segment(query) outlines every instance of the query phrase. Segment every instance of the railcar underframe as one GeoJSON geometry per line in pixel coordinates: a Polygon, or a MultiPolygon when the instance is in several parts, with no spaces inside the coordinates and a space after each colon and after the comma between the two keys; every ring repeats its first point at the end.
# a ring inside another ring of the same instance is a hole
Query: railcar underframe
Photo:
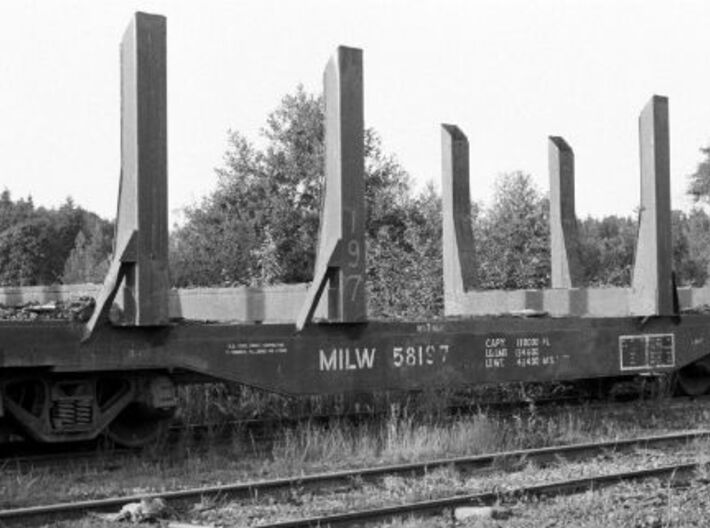
{"type": "MultiPolygon", "coordinates": [[[[550,138],[552,289],[537,291],[478,291],[471,225],[467,138],[455,125],[442,126],[443,255],[446,318],[419,322],[367,321],[365,291],[362,51],[341,46],[325,69],[326,139],[325,191],[314,281],[284,301],[269,289],[179,293],[168,289],[165,42],[165,18],[137,12],[126,32],[122,45],[122,165],[115,249],[111,266],[89,321],[0,322],[0,419],[17,424],[26,435],[47,443],[93,438],[107,430],[123,444],[140,444],[150,440],[176,406],[175,384],[222,380],[292,395],[358,393],[391,390],[407,391],[517,381],[559,381],[678,374],[683,390],[697,395],[709,389],[710,316],[683,312],[710,300],[708,289],[675,289],[671,260],[667,98],[654,96],[641,114],[641,216],[633,283],[630,288],[584,289],[576,240],[573,152],[561,137],[550,138]],[[261,309],[241,315],[224,308],[258,295],[261,309]]],[[[57,288],[54,299],[65,295],[57,288]]]]}
{"type": "Polygon", "coordinates": [[[293,325],[173,324],[160,328],[127,328],[107,326],[88,343],[81,343],[83,326],[70,323],[5,323],[0,326],[3,402],[5,410],[30,429],[35,437],[45,441],[74,439],[95,436],[97,426],[103,429],[129,405],[143,398],[146,408],[167,410],[175,405],[172,381],[187,382],[208,378],[235,382],[275,392],[298,395],[374,392],[384,389],[410,391],[436,387],[459,388],[479,384],[518,381],[556,381],[670,373],[707,355],[710,333],[707,316],[691,315],[681,318],[536,318],[480,317],[471,320],[400,323],[377,322],[313,324],[296,333],[293,325]],[[83,422],[75,417],[85,401],[90,408],[83,422]],[[33,387],[38,393],[23,401],[27,394],[12,387],[33,387]],[[66,427],[52,414],[61,413],[66,406],[66,427]],[[59,391],[72,383],[84,390],[59,391]],[[46,403],[34,401],[44,396],[46,403]]]}

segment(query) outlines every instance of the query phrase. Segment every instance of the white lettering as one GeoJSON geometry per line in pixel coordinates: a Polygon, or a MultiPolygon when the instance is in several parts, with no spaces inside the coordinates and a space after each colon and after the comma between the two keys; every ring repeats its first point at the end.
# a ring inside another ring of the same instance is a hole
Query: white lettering
{"type": "Polygon", "coordinates": [[[439,345],[439,348],[442,353],[442,363],[445,363],[449,352],[449,347],[448,343],[443,345],[439,345]]]}
{"type": "Polygon", "coordinates": [[[328,357],[323,349],[320,349],[320,370],[323,371],[336,370],[337,364],[337,360],[336,349],[333,349],[328,357]]]}
{"type": "Polygon", "coordinates": [[[435,360],[434,359],[434,354],[436,350],[434,346],[432,345],[427,345],[426,348],[426,364],[429,365],[433,365],[435,360]]]}
{"type": "Polygon", "coordinates": [[[449,345],[445,344],[434,345],[430,344],[426,345],[416,344],[407,346],[393,346],[392,351],[392,364],[395,368],[406,367],[418,367],[428,365],[442,364],[446,362],[447,357],[449,350],[449,345]]]}
{"type": "Polygon", "coordinates": [[[486,358],[485,361],[485,367],[488,368],[504,368],[505,364],[505,358],[486,358]]]}
{"type": "Polygon", "coordinates": [[[393,364],[395,367],[399,367],[403,364],[404,358],[402,353],[403,351],[403,347],[394,347],[393,350],[393,364]]]}
{"type": "Polygon", "coordinates": [[[350,348],[334,348],[329,352],[319,348],[319,370],[324,371],[341,371],[367,369],[373,369],[376,351],[376,348],[355,348],[353,354],[350,353],[350,348]]]}
{"type": "Polygon", "coordinates": [[[376,348],[369,349],[365,348],[363,349],[356,349],[356,353],[358,368],[362,369],[366,368],[369,369],[373,368],[376,348]]]}
{"type": "Polygon", "coordinates": [[[486,358],[490,358],[507,357],[508,353],[507,348],[499,348],[501,349],[493,348],[487,348],[485,351],[485,356],[486,358]]]}
{"type": "Polygon", "coordinates": [[[358,368],[356,364],[352,363],[351,362],[351,358],[349,350],[349,348],[345,348],[346,365],[346,369],[349,370],[357,370],[358,368]]]}

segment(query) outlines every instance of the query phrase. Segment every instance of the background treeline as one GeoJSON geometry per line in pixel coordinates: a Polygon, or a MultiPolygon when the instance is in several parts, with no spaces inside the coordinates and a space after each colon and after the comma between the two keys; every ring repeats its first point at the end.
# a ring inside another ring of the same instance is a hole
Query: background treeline
{"type": "MultiPolygon", "coordinates": [[[[300,88],[284,97],[277,109],[268,116],[257,147],[238,132],[230,132],[222,166],[217,169],[218,187],[200,203],[185,209],[185,222],[170,233],[171,278],[176,287],[258,285],[310,281],[313,272],[321,202],[324,137],[322,100],[300,88]]],[[[441,199],[430,186],[415,192],[409,176],[393,156],[385,152],[377,132],[369,128],[365,134],[368,274],[370,316],[413,317],[440,315],[443,305],[441,246],[441,199]]],[[[13,201],[7,190],[0,197],[0,285],[100,282],[107,268],[113,233],[112,224],[78,207],[69,200],[58,209],[35,208],[30,198],[13,201]]],[[[472,215],[481,289],[548,288],[550,279],[548,199],[524,172],[500,174],[490,206],[473,203],[472,215]]],[[[611,216],[600,219],[588,217],[578,222],[585,281],[589,286],[629,286],[634,260],[637,220],[631,217],[611,216]]],[[[710,216],[699,206],[688,213],[673,211],[673,259],[679,285],[700,286],[706,282],[710,260],[710,216]]],[[[710,195],[710,149],[703,149],[705,159],[691,177],[688,192],[700,203],[710,195]]]]}
{"type": "Polygon", "coordinates": [[[0,195],[0,286],[27,286],[43,284],[82,282],[101,282],[107,270],[113,235],[113,227],[111,223],[75,205],[69,197],[57,210],[34,206],[31,198],[14,200],[6,188],[0,195]]]}

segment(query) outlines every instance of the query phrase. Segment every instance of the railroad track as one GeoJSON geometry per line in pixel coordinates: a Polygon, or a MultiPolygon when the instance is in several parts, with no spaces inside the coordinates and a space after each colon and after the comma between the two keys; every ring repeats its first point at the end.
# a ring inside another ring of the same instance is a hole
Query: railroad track
{"type": "Polygon", "coordinates": [[[708,464],[694,463],[685,463],[632,471],[619,472],[583,478],[562,480],[550,483],[520,487],[506,492],[487,492],[452,496],[425,501],[414,502],[402,505],[382,507],[329,515],[325,515],[258,525],[258,528],[305,528],[320,527],[361,526],[366,523],[385,522],[408,516],[426,516],[443,515],[453,508],[465,506],[488,506],[504,503],[525,497],[558,496],[575,493],[593,488],[597,489],[624,481],[658,478],[682,479],[708,464]]]}
{"type": "MultiPolygon", "coordinates": [[[[545,463],[550,461],[582,459],[610,451],[625,452],[643,448],[657,448],[687,443],[696,440],[710,438],[710,429],[630,439],[512,451],[481,455],[441,459],[424,462],[374,467],[269,480],[257,481],[148,494],[0,510],[0,526],[27,526],[34,523],[81,517],[90,512],[114,511],[127,504],[149,498],[161,498],[169,503],[175,510],[199,500],[211,497],[241,499],[282,493],[295,489],[322,493],[335,486],[350,486],[354,482],[372,482],[387,476],[419,476],[440,468],[452,468],[466,472],[474,472],[502,466],[513,469],[527,462],[545,463]]],[[[381,520],[402,515],[437,512],[456,505],[488,504],[502,497],[499,492],[462,495],[401,506],[380,508],[357,512],[283,522],[272,525],[282,527],[343,525],[360,520],[381,520]]],[[[674,474],[683,474],[698,468],[700,464],[686,463],[643,470],[617,473],[521,488],[505,494],[510,497],[526,495],[557,494],[630,479],[668,476],[674,474]]]]}

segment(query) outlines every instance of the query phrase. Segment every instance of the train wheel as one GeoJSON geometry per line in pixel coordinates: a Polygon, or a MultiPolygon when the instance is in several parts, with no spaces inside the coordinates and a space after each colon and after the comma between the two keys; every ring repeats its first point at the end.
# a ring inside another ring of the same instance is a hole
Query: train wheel
{"type": "Polygon", "coordinates": [[[153,408],[143,403],[135,402],[128,405],[109,425],[107,429],[107,436],[116,443],[126,447],[144,447],[155,442],[163,436],[167,429],[173,414],[173,410],[161,410],[153,408]]]}
{"type": "Polygon", "coordinates": [[[700,396],[710,391],[710,355],[681,369],[678,373],[678,386],[683,393],[689,396],[700,396]]]}

